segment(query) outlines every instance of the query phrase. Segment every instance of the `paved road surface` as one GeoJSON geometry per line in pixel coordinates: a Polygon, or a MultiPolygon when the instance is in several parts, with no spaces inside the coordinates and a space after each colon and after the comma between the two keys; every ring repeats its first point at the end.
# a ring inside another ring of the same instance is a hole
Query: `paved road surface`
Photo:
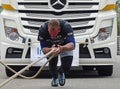
{"type": "MultiPolygon", "coordinates": [[[[67,78],[67,80],[65,81],[67,81],[65,86],[61,87],[60,86],[55,88],[50,86],[51,78],[38,78],[30,80],[28,80],[20,78],[16,78],[11,81],[3,87],[0,89],[120,89],[120,63],[119,59],[120,61],[119,57],[116,63],[115,63],[113,75],[108,77],[99,77],[96,72],[81,72],[77,78],[67,78]]],[[[2,66],[0,66],[0,84],[3,80],[4,82],[7,78],[4,71],[4,67],[2,66]]]]}

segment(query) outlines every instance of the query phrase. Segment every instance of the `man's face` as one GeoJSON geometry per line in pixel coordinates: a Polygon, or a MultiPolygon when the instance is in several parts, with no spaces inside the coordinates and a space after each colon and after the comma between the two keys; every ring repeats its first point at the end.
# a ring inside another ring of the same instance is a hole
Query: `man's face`
{"type": "Polygon", "coordinates": [[[60,28],[56,27],[57,28],[52,28],[48,27],[48,31],[51,37],[51,38],[55,38],[58,34],[60,30],[60,28]]]}

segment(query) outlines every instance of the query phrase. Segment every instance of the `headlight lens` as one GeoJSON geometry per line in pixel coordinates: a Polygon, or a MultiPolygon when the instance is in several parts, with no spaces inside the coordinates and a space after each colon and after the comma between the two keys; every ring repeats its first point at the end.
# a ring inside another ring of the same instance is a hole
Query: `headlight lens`
{"type": "Polygon", "coordinates": [[[112,26],[107,27],[101,28],[100,27],[98,34],[94,37],[91,38],[91,42],[93,43],[106,40],[107,39],[111,36],[112,32],[112,26]]]}
{"type": "Polygon", "coordinates": [[[18,41],[19,39],[19,35],[16,28],[9,27],[5,27],[6,35],[7,37],[13,41],[18,41]]]}
{"type": "Polygon", "coordinates": [[[102,28],[100,29],[97,37],[99,41],[101,41],[105,40],[109,37],[110,37],[112,31],[112,27],[104,27],[106,28],[102,28]]]}
{"type": "Polygon", "coordinates": [[[13,32],[11,32],[8,36],[11,40],[15,41],[19,40],[19,37],[17,33],[13,32]]]}

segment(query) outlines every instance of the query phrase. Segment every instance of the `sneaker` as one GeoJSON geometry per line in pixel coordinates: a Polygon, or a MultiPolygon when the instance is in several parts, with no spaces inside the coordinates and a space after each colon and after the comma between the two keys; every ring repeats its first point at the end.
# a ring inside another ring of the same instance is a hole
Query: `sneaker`
{"type": "Polygon", "coordinates": [[[57,87],[58,85],[58,79],[57,78],[53,78],[51,84],[52,87],[57,87]]]}
{"type": "Polygon", "coordinates": [[[59,82],[60,86],[64,86],[65,84],[65,77],[64,73],[60,73],[58,74],[59,82]]]}

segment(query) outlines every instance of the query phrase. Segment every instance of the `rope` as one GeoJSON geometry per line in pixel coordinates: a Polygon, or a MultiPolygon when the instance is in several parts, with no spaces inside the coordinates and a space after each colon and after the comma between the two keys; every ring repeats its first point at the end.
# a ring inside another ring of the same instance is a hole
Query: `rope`
{"type": "MultiPolygon", "coordinates": [[[[17,75],[25,79],[32,79],[38,76],[38,75],[46,65],[54,56],[53,55],[43,64],[45,65],[42,65],[39,69],[33,76],[29,77],[25,76],[21,74],[17,75]]],[[[7,65],[2,61],[0,61],[1,64],[7,68],[14,73],[17,73],[17,71],[16,71],[7,65]]],[[[41,60],[42,60],[42,59],[41,58],[41,60]]],[[[27,70],[27,69],[26,68],[26,70],[27,70]]]]}
{"type": "MultiPolygon", "coordinates": [[[[44,58],[48,56],[52,53],[54,49],[53,49],[45,55],[39,59],[34,61],[30,64],[28,65],[24,68],[17,72],[8,66],[2,61],[0,61],[0,63],[10,70],[14,73],[16,73],[14,75],[9,78],[5,81],[0,84],[0,89],[2,87],[10,81],[16,77],[19,76],[26,79],[32,79],[36,77],[37,75],[38,77],[38,75],[42,70],[45,66],[55,55],[50,56],[48,60],[46,61],[44,65],[40,67],[40,69],[36,72],[37,73],[30,77],[25,76],[20,73],[22,73],[33,65],[40,61],[44,58]]],[[[84,42],[82,43],[78,42],[76,43],[83,44],[88,44],[88,42],[84,42]]]]}
{"type": "Polygon", "coordinates": [[[36,74],[31,77],[27,77],[21,74],[22,73],[30,67],[38,62],[44,58],[48,56],[52,53],[54,49],[52,50],[45,55],[39,59],[34,61],[30,64],[26,66],[26,67],[22,69],[18,72],[17,72],[5,64],[4,62],[0,61],[1,64],[5,66],[5,67],[9,69],[14,73],[16,73],[14,75],[9,78],[5,81],[0,84],[0,89],[2,87],[10,81],[16,77],[19,76],[26,79],[32,79],[36,77],[42,70],[45,66],[55,55],[50,56],[49,58],[45,63],[38,71],[36,74]]]}

